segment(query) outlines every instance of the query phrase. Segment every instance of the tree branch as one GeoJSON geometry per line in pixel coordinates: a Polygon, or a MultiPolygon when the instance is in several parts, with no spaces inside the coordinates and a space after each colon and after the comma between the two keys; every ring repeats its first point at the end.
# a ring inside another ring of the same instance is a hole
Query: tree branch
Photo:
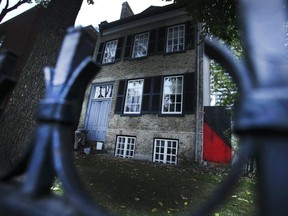
{"type": "MultiPolygon", "coordinates": [[[[20,0],[13,6],[9,8],[9,0],[6,0],[6,4],[2,11],[1,10],[0,17],[0,23],[7,14],[8,13],[16,9],[21,5],[25,3],[29,2],[29,0],[20,0]]],[[[1,4],[2,0],[0,2],[1,4]]]]}

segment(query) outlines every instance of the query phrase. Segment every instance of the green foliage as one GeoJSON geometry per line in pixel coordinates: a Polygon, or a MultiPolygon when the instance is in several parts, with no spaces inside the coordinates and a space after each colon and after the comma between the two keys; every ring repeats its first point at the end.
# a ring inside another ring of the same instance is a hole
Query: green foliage
{"type": "Polygon", "coordinates": [[[175,0],[176,4],[186,7],[189,14],[191,14],[193,22],[195,23],[203,23],[203,30],[202,28],[204,34],[211,34],[220,38],[229,43],[229,44],[239,37],[239,29],[237,23],[237,17],[238,3],[237,1],[225,0],[175,0]]]}
{"type": "MultiPolygon", "coordinates": [[[[240,32],[237,23],[238,16],[237,12],[238,8],[238,2],[229,0],[175,0],[174,2],[180,6],[184,6],[187,10],[191,16],[194,24],[201,23],[202,25],[202,35],[213,35],[219,38],[224,42],[228,44],[232,49],[237,57],[242,57],[242,47],[240,43],[240,32]]],[[[224,71],[222,67],[214,61],[211,61],[210,69],[211,75],[211,88],[212,94],[217,95],[217,100],[215,105],[233,106],[238,94],[236,85],[233,82],[231,78],[226,71],[224,71]]]]}
{"type": "Polygon", "coordinates": [[[233,82],[231,78],[224,70],[221,66],[214,61],[212,60],[210,65],[211,77],[211,91],[212,95],[217,95],[216,101],[215,105],[232,107],[238,95],[237,86],[233,82]]]}

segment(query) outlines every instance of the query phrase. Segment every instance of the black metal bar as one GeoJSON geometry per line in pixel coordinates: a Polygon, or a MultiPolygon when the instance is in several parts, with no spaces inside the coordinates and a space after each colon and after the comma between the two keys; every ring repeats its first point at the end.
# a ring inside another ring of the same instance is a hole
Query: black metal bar
{"type": "MultiPolygon", "coordinates": [[[[240,0],[240,6],[241,24],[243,36],[243,42],[245,54],[245,61],[239,62],[233,60],[227,47],[223,48],[223,45],[217,40],[206,39],[206,50],[208,55],[218,61],[235,79],[240,91],[240,102],[237,108],[235,123],[235,130],[238,134],[242,145],[246,142],[247,138],[252,146],[251,150],[245,153],[256,157],[258,167],[260,202],[259,208],[260,214],[269,216],[276,215],[288,215],[288,190],[287,186],[288,172],[287,168],[285,167],[288,163],[288,147],[287,143],[288,139],[288,99],[287,52],[285,46],[285,39],[286,35],[284,31],[286,23],[287,14],[284,5],[285,2],[281,0],[272,1],[260,0],[251,1],[247,0],[240,0]],[[246,82],[249,84],[242,84],[246,82]]],[[[216,196],[210,200],[211,205],[206,204],[203,208],[198,210],[200,216],[210,212],[204,208],[214,209],[218,203],[216,196]]],[[[223,187],[229,188],[233,185],[232,181],[223,187]]]]}
{"type": "Polygon", "coordinates": [[[95,40],[82,28],[68,30],[61,49],[55,69],[51,68],[45,68],[46,90],[46,94],[39,106],[37,118],[37,125],[34,137],[31,145],[21,159],[20,163],[1,178],[2,182],[0,185],[0,207],[5,215],[103,215],[109,215],[106,211],[99,206],[94,204],[92,200],[81,184],[72,160],[73,140],[73,135],[78,123],[85,90],[87,85],[91,79],[100,68],[92,61],[92,54],[94,50],[95,40]],[[50,189],[56,176],[63,185],[67,197],[61,199],[50,194],[50,189]],[[12,177],[16,177],[22,174],[26,177],[14,185],[9,181],[12,177]]]}
{"type": "MultiPolygon", "coordinates": [[[[283,0],[240,0],[241,26],[243,30],[243,42],[245,53],[245,61],[236,60],[231,51],[218,40],[212,37],[205,40],[207,54],[222,64],[235,80],[240,90],[240,102],[236,112],[235,129],[240,138],[241,146],[240,158],[233,168],[231,173],[221,186],[202,207],[196,211],[195,215],[208,215],[217,205],[221,203],[233,188],[241,173],[243,164],[252,156],[256,158],[259,173],[260,203],[260,214],[265,216],[288,215],[288,189],[287,185],[288,169],[284,166],[288,164],[288,83],[288,66],[286,62],[285,37],[284,26],[286,22],[286,13],[283,0]]],[[[1,214],[10,215],[110,215],[107,211],[100,206],[94,203],[82,186],[72,161],[73,135],[79,117],[85,89],[89,81],[100,68],[91,61],[91,54],[94,49],[94,40],[82,29],[72,29],[67,32],[55,69],[51,68],[45,68],[46,86],[46,94],[44,100],[40,102],[37,120],[38,124],[35,134],[35,138],[19,163],[1,178],[0,189],[0,204],[1,214]],[[68,199],[58,198],[50,194],[50,188],[55,177],[60,179],[68,199]],[[12,177],[17,177],[25,174],[25,179],[15,182],[11,181],[12,177]]],[[[0,91],[2,84],[0,79],[0,91]]]]}

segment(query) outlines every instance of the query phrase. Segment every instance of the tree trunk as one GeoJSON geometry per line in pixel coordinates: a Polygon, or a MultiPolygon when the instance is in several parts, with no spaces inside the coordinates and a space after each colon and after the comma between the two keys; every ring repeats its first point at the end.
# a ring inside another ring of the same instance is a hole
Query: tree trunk
{"type": "Polygon", "coordinates": [[[15,88],[3,114],[0,121],[0,168],[8,168],[21,154],[26,145],[30,142],[36,124],[34,117],[39,101],[43,98],[45,85],[44,80],[43,68],[46,66],[55,66],[59,50],[67,28],[73,26],[82,3],[80,0],[53,0],[48,7],[41,15],[39,29],[31,52],[26,63],[22,69],[18,82],[15,88]]]}

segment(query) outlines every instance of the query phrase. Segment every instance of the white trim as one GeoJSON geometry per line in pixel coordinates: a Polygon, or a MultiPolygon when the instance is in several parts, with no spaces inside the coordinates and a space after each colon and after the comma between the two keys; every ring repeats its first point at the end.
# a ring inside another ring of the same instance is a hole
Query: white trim
{"type": "Polygon", "coordinates": [[[143,94],[144,83],[144,79],[136,79],[134,80],[129,80],[127,85],[125,101],[124,108],[124,114],[140,114],[141,110],[143,94]],[[136,85],[138,81],[140,86],[137,86],[136,85]],[[129,84],[134,86],[129,87],[129,84]],[[127,110],[128,109],[130,110],[127,110]]]}
{"type": "Polygon", "coordinates": [[[156,138],[158,139],[154,139],[154,145],[153,158],[153,162],[163,163],[168,164],[177,164],[178,156],[178,148],[179,142],[178,140],[168,139],[164,139],[156,138]]]}
{"type": "Polygon", "coordinates": [[[162,102],[161,113],[164,114],[182,114],[183,108],[183,94],[184,76],[182,75],[177,75],[173,76],[165,76],[163,82],[162,90],[163,90],[162,98],[162,102]],[[181,77],[182,79],[181,88],[180,93],[177,89],[177,82],[176,85],[174,84],[170,84],[174,86],[165,86],[165,79],[168,78],[172,78],[170,79],[176,78],[181,77]],[[174,106],[174,111],[169,110],[173,107],[169,104],[173,104],[174,106]],[[173,91],[175,92],[168,93],[169,90],[170,92],[172,87],[172,92],[175,87],[176,87],[176,90],[173,91]],[[177,105],[180,105],[181,106],[179,111],[177,111],[177,105]],[[165,111],[165,107],[167,106],[168,107],[168,111],[165,111]],[[180,102],[176,100],[180,97],[180,102]],[[170,88],[167,90],[165,90],[166,87],[170,88]]]}
{"type": "Polygon", "coordinates": [[[133,158],[134,156],[135,147],[136,143],[136,137],[124,136],[117,136],[115,152],[115,156],[126,158],[133,158]]]}

